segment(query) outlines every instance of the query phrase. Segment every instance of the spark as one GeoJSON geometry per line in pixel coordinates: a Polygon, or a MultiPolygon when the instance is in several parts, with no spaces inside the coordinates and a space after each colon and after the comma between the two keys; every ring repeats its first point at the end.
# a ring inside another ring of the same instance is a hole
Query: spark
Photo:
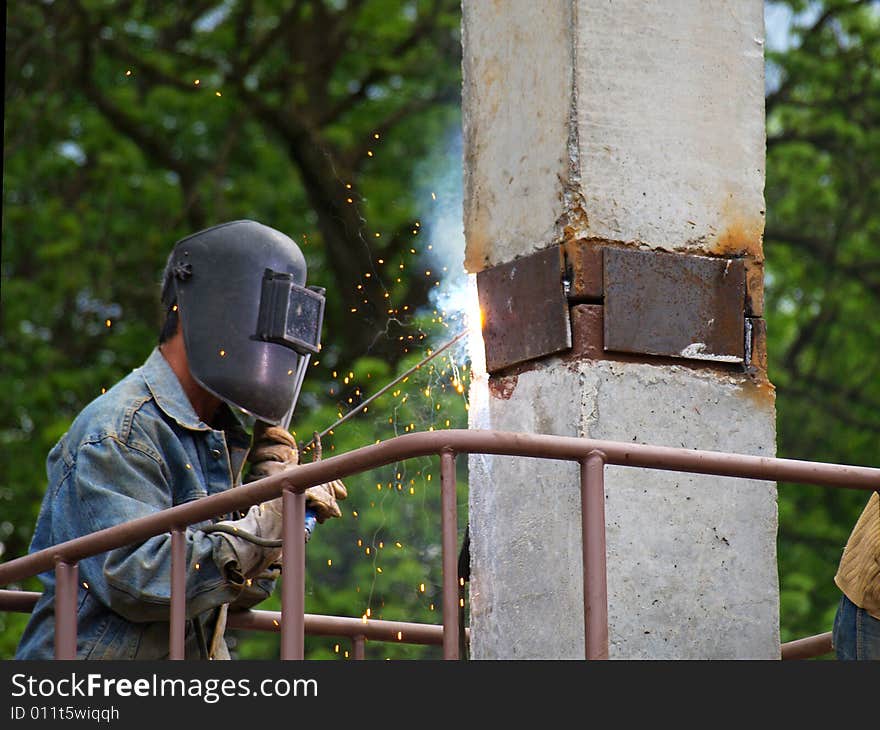
{"type": "Polygon", "coordinates": [[[109,319],[106,319],[105,322],[106,327],[109,328],[111,327],[112,323],[113,322],[109,319]]]}
{"type": "Polygon", "coordinates": [[[227,352],[223,349],[220,349],[219,352],[220,357],[225,357],[226,353],[227,352]]]}
{"type": "Polygon", "coordinates": [[[432,201],[433,200],[437,201],[437,197],[435,193],[433,192],[431,192],[432,201]]]}
{"type": "Polygon", "coordinates": [[[195,86],[198,86],[200,83],[200,79],[197,78],[196,80],[195,78],[193,82],[195,86]]]}
{"type": "Polygon", "coordinates": [[[83,581],[82,583],[83,587],[87,590],[89,589],[89,586],[87,582],[83,581]]]}
{"type": "Polygon", "coordinates": [[[368,149],[367,154],[369,157],[373,157],[373,153],[370,149],[369,151],[368,149]]]}
{"type": "Polygon", "coordinates": [[[220,91],[215,91],[215,95],[218,97],[221,97],[222,95],[220,91]]]}
{"type": "Polygon", "coordinates": [[[131,69],[127,69],[129,70],[126,70],[125,75],[126,76],[128,77],[132,75],[132,73],[131,69]]]}

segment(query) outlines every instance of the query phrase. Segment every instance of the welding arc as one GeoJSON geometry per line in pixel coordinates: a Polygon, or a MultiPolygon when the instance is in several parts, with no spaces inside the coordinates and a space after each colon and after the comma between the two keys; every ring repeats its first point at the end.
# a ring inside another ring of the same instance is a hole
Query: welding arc
{"type": "Polygon", "coordinates": [[[460,340],[468,334],[467,328],[455,337],[427,356],[418,363],[402,374],[387,384],[377,392],[314,437],[302,447],[301,451],[308,449],[334,429],[358,413],[394,386],[406,378],[460,340]]]}

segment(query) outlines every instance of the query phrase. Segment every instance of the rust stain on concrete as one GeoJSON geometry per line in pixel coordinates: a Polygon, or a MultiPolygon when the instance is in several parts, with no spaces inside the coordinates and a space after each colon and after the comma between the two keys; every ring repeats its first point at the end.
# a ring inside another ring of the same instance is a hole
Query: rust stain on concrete
{"type": "Polygon", "coordinates": [[[490,239],[484,226],[474,219],[480,217],[481,210],[473,215],[466,232],[466,241],[464,263],[464,269],[470,273],[478,273],[489,267],[489,259],[490,239]]]}
{"type": "Polygon", "coordinates": [[[501,377],[490,376],[488,383],[491,397],[503,400],[509,400],[512,396],[517,386],[518,380],[518,375],[510,375],[501,377]]]}
{"type": "Polygon", "coordinates": [[[759,261],[763,261],[763,250],[762,239],[764,227],[763,211],[745,211],[735,202],[732,192],[725,200],[721,207],[721,224],[714,243],[709,245],[708,250],[712,253],[723,256],[750,256],[759,261]]]}
{"type": "Polygon", "coordinates": [[[749,374],[749,380],[743,383],[742,389],[743,395],[753,402],[756,409],[765,410],[772,413],[775,409],[775,387],[769,380],[765,371],[757,371],[749,374]]]}

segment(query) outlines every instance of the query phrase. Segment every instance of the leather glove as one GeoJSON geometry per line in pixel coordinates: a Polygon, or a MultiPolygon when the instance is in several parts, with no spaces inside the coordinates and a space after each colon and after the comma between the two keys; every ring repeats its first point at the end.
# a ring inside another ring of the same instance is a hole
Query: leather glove
{"type": "MultiPolygon", "coordinates": [[[[248,482],[271,475],[299,463],[299,455],[295,440],[289,432],[280,426],[272,426],[258,420],[254,428],[253,445],[248,457],[251,466],[248,482]]],[[[343,516],[336,500],[344,500],[347,496],[347,491],[341,480],[334,481],[312,487],[305,491],[307,507],[311,507],[315,512],[318,523],[323,523],[327,518],[343,516]]]]}
{"type": "Polygon", "coordinates": [[[283,531],[282,508],[282,496],[261,504],[251,506],[246,515],[240,519],[217,522],[210,531],[218,533],[221,539],[216,550],[215,560],[224,570],[229,578],[239,584],[262,573],[270,566],[278,562],[281,556],[281,547],[260,545],[250,540],[236,535],[235,532],[245,532],[263,541],[280,541],[283,531]]]}

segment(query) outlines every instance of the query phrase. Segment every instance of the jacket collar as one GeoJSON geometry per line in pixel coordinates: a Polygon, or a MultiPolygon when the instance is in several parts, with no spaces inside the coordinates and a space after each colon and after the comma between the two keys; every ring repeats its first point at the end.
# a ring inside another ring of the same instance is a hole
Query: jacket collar
{"type": "Polygon", "coordinates": [[[141,373],[154,399],[161,410],[183,427],[193,430],[210,430],[209,426],[202,421],[196,413],[174,372],[157,346],[141,368],[141,373]]]}
{"type": "MultiPolygon", "coordinates": [[[[176,375],[157,346],[141,368],[141,373],[154,399],[161,410],[183,427],[199,431],[212,430],[211,426],[201,420],[192,406],[176,375]]],[[[222,401],[214,419],[214,427],[224,432],[229,447],[247,452],[250,447],[251,438],[236,414],[226,403],[222,401]]]]}

